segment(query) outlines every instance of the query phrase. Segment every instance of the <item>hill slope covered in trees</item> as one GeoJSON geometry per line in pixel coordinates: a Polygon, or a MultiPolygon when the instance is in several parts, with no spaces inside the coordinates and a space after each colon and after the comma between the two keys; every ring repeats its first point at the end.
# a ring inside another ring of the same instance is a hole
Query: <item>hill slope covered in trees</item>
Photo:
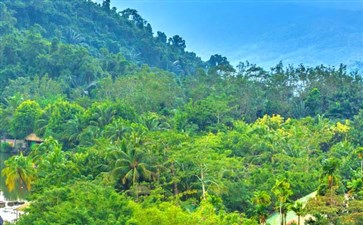
{"type": "Polygon", "coordinates": [[[153,32],[151,25],[138,14],[136,10],[129,9],[119,12],[114,8],[110,8],[110,3],[106,2],[100,6],[91,1],[75,0],[57,1],[11,1],[6,0],[2,2],[7,5],[8,11],[13,12],[11,21],[18,21],[13,25],[20,30],[28,29],[36,24],[42,27],[41,33],[46,38],[50,40],[54,38],[60,40],[65,43],[81,45],[88,48],[91,53],[96,56],[100,53],[100,49],[104,48],[113,53],[117,53],[121,52],[127,59],[141,64],[144,63],[151,65],[150,66],[173,70],[176,72],[190,74],[197,66],[201,66],[202,62],[194,53],[185,52],[185,41],[178,35],[169,38],[162,32],[153,32]]]}
{"type": "Polygon", "coordinates": [[[84,0],[61,1],[31,0],[5,1],[0,2],[0,72],[1,86],[0,126],[2,139],[11,138],[23,139],[27,134],[34,133],[45,140],[42,144],[33,146],[7,160],[2,174],[10,189],[22,186],[30,190],[31,206],[17,224],[247,224],[263,224],[268,214],[275,211],[299,210],[293,201],[318,189],[318,198],[308,204],[301,213],[315,214],[315,220],[310,224],[361,224],[363,191],[362,154],[363,83],[360,74],[348,72],[344,64],[338,68],[322,66],[313,68],[302,65],[295,67],[279,64],[267,71],[256,65],[246,62],[233,69],[225,57],[215,54],[205,63],[193,54],[184,51],[184,41],[175,35],[168,43],[161,33],[154,37],[150,26],[131,9],[120,13],[109,7],[109,0],[100,5],[84,0]]]}

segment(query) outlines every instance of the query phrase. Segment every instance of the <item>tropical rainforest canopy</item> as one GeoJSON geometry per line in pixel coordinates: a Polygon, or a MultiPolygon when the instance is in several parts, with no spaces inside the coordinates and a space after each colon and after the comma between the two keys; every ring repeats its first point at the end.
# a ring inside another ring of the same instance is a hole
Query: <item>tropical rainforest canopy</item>
{"type": "MultiPolygon", "coordinates": [[[[361,75],[342,65],[338,67],[322,66],[315,67],[284,65],[280,63],[268,70],[248,62],[242,62],[235,68],[221,55],[215,54],[205,63],[195,53],[186,51],[186,42],[178,34],[168,38],[165,33],[153,31],[151,25],[134,10],[128,9],[121,11],[110,7],[110,0],[105,0],[101,5],[88,0],[1,0],[0,5],[0,135],[4,138],[24,139],[31,132],[44,139],[43,143],[34,145],[9,159],[2,173],[10,190],[20,185],[30,190],[31,205],[16,224],[127,224],[132,225],[161,224],[264,224],[267,216],[275,211],[281,213],[282,219],[289,209],[302,216],[308,214],[315,215],[308,224],[363,224],[363,110],[363,81],[361,75]],[[294,204],[294,200],[318,190],[318,196],[305,206],[294,204]]],[[[1,151],[14,151],[3,142],[1,151]]]]}

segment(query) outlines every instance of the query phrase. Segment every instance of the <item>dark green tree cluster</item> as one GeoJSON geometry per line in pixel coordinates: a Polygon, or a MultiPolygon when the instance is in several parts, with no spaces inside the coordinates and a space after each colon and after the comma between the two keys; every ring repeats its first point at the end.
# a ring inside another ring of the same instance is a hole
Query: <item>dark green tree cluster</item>
{"type": "Polygon", "coordinates": [[[0,29],[7,33],[12,31],[15,27],[21,31],[26,30],[36,25],[38,25],[43,28],[43,34],[48,40],[57,39],[65,43],[81,45],[89,50],[94,56],[98,57],[102,48],[106,48],[110,52],[114,54],[122,54],[129,60],[139,64],[144,64],[176,72],[180,74],[189,74],[204,63],[194,53],[185,51],[185,41],[178,35],[169,38],[168,42],[166,41],[167,37],[163,32],[157,32],[156,38],[149,23],[139,15],[137,11],[133,9],[126,9],[122,11],[118,11],[115,7],[111,7],[111,1],[104,1],[102,5],[89,0],[65,0],[48,1],[42,0],[36,1],[14,0],[4,0],[0,7],[2,17],[6,20],[0,29]]]}

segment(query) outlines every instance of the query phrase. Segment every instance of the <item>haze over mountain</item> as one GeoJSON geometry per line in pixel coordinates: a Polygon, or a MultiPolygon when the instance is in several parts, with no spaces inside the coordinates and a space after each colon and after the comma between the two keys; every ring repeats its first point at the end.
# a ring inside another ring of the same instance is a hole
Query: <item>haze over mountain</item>
{"type": "Polygon", "coordinates": [[[342,63],[352,66],[362,66],[363,52],[363,3],[358,1],[351,1],[343,3],[335,2],[321,2],[315,3],[311,1],[300,2],[292,1],[288,2],[260,1],[255,2],[243,1],[115,1],[110,2],[120,10],[127,8],[134,8],[151,24],[155,31],[160,30],[165,32],[169,36],[179,33],[186,41],[187,49],[195,52],[205,60],[208,60],[210,55],[217,53],[224,55],[234,64],[246,60],[267,67],[273,66],[281,60],[286,64],[292,63],[296,65],[302,63],[313,66],[321,64],[336,65],[342,63]]]}

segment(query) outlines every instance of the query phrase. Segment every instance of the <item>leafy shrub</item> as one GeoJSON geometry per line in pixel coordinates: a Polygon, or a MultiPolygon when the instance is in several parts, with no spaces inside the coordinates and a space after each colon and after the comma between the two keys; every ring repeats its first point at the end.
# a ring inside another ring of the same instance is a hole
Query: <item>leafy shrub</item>
{"type": "Polygon", "coordinates": [[[13,148],[9,143],[5,142],[3,143],[1,143],[0,146],[0,152],[7,153],[11,152],[13,149],[13,148]]]}

